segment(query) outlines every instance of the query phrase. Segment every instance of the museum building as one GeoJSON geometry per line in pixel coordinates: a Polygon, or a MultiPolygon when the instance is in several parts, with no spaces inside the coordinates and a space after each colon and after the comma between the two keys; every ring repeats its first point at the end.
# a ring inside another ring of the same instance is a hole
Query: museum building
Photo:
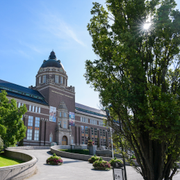
{"type": "Polygon", "coordinates": [[[106,115],[104,111],[86,106],[75,102],[75,88],[72,86],[68,86],[68,77],[62,65],[60,60],[57,60],[54,50],[50,54],[50,55],[48,60],[44,60],[36,76],[36,85],[28,88],[24,87],[2,80],[0,80],[0,90],[6,90],[8,99],[15,99],[17,102],[17,106],[19,107],[25,104],[27,108],[27,112],[25,114],[22,118],[27,128],[26,136],[23,140],[23,145],[38,146],[43,146],[50,145],[53,141],[60,145],[67,145],[74,144],[78,145],[87,144],[88,139],[92,139],[96,145],[103,146],[108,146],[110,143],[110,129],[104,126],[103,120],[106,119],[106,115]]]}

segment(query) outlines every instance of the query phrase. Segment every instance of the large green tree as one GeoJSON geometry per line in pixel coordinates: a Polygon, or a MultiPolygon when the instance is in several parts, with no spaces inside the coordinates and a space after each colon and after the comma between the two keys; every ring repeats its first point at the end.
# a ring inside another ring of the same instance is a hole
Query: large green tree
{"type": "Polygon", "coordinates": [[[26,127],[24,124],[23,120],[21,119],[23,114],[27,111],[26,106],[24,105],[18,108],[15,100],[11,98],[10,102],[6,96],[8,94],[4,91],[3,90],[0,94],[0,135],[4,142],[5,147],[11,146],[14,145],[21,140],[26,136],[26,127]]]}
{"type": "Polygon", "coordinates": [[[98,3],[95,3],[91,11],[92,17],[88,25],[88,29],[93,41],[92,46],[97,57],[94,61],[86,60],[86,72],[85,76],[88,83],[92,85],[96,91],[99,91],[102,105],[110,111],[108,118],[110,124],[118,135],[123,141],[127,141],[129,146],[134,152],[139,166],[134,166],[141,174],[145,180],[167,180],[172,178],[177,169],[175,162],[179,158],[180,146],[180,80],[179,65],[180,61],[179,57],[180,45],[180,12],[174,9],[176,5],[175,0],[106,0],[107,9],[98,3]],[[143,24],[148,21],[152,24],[149,29],[143,29],[143,24]],[[119,124],[114,121],[117,117],[119,124]]]}

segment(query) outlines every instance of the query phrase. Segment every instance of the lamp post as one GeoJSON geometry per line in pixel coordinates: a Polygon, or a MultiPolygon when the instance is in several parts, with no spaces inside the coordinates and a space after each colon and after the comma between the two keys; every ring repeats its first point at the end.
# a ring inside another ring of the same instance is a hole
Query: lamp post
{"type": "Polygon", "coordinates": [[[112,157],[114,160],[114,156],[113,145],[112,132],[112,128],[110,127],[111,140],[111,146],[112,150],[111,148],[112,152],[112,157]]]}
{"type": "MultiPolygon", "coordinates": [[[[124,152],[123,154],[124,149],[123,144],[121,139],[120,137],[121,150],[122,148],[123,161],[124,170],[125,180],[127,180],[127,175],[126,170],[125,161],[124,152]]],[[[119,119],[119,126],[121,132],[121,124],[119,119]]]]}

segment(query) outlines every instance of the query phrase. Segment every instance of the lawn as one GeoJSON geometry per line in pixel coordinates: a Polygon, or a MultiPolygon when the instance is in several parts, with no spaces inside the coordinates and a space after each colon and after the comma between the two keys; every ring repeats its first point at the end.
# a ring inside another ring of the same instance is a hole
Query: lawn
{"type": "Polygon", "coordinates": [[[82,154],[89,155],[89,150],[87,149],[71,149],[73,150],[69,149],[58,149],[61,151],[70,152],[71,153],[75,153],[82,154]]]}
{"type": "Polygon", "coordinates": [[[24,162],[24,161],[12,159],[7,157],[2,154],[0,154],[0,167],[9,166],[19,164],[24,162]]]}

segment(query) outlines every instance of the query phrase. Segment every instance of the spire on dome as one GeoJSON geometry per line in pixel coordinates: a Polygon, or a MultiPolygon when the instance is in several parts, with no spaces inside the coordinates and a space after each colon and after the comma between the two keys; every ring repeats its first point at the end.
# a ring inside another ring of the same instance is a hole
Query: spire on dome
{"type": "Polygon", "coordinates": [[[56,61],[56,56],[54,51],[51,51],[49,58],[50,59],[55,59],[56,61]]]}

